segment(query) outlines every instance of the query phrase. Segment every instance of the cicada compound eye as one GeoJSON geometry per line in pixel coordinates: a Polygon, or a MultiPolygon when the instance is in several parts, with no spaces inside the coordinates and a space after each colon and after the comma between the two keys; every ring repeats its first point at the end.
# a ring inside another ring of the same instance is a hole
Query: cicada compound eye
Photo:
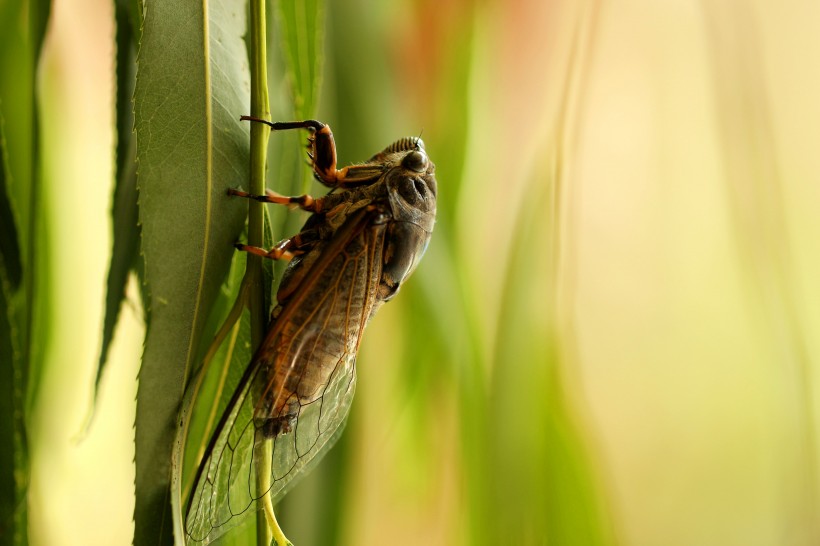
{"type": "Polygon", "coordinates": [[[402,166],[419,173],[425,172],[428,165],[428,159],[425,153],[421,150],[416,150],[407,154],[402,161],[402,166]]]}

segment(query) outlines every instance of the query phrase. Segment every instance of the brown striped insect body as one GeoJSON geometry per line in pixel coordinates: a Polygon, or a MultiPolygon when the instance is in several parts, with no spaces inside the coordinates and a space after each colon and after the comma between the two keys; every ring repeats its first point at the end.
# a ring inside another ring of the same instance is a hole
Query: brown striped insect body
{"type": "Polygon", "coordinates": [[[343,428],[355,388],[355,359],[365,325],[384,302],[389,301],[416,267],[429,242],[435,221],[437,188],[434,168],[419,137],[402,138],[363,163],[337,169],[335,144],[329,126],[309,119],[303,122],[267,123],[275,130],[302,128],[310,129],[309,151],[316,179],[334,190],[322,197],[286,197],[269,191],[266,196],[252,196],[234,189],[231,194],[273,203],[296,205],[312,213],[300,232],[268,250],[238,244],[236,248],[274,259],[291,259],[279,287],[269,330],[251,362],[207,450],[191,498],[185,524],[189,541],[207,543],[239,523],[259,499],[268,494],[275,501],[329,449],[343,428]],[[252,459],[263,441],[272,441],[271,479],[266,489],[254,484],[252,459]]]}

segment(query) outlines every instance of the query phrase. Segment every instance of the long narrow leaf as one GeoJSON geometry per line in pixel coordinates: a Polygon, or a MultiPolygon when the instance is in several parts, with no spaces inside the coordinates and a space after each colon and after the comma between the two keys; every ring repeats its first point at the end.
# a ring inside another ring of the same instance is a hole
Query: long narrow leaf
{"type": "Polygon", "coordinates": [[[21,282],[22,272],[18,231],[9,196],[6,183],[7,171],[7,156],[2,117],[0,115],[0,258],[4,265],[8,281],[13,289],[18,288],[21,282]]]}
{"type": "Polygon", "coordinates": [[[24,397],[19,380],[20,354],[15,342],[17,334],[11,309],[14,291],[18,288],[21,278],[21,266],[17,238],[18,234],[5,186],[7,175],[6,146],[3,130],[2,116],[0,116],[0,206],[0,218],[2,222],[0,238],[5,241],[0,249],[0,445],[4,446],[0,451],[0,543],[20,543],[23,535],[18,515],[23,512],[19,509],[24,498],[27,455],[21,410],[24,397]]]}
{"type": "Polygon", "coordinates": [[[39,253],[46,249],[42,227],[46,220],[40,213],[40,144],[36,96],[36,75],[44,34],[50,11],[50,2],[42,0],[4,2],[0,11],[0,73],[15,76],[0,78],[0,111],[3,127],[0,196],[2,255],[0,259],[0,314],[0,361],[4,420],[0,428],[3,457],[0,473],[0,543],[22,545],[28,542],[28,522],[26,496],[29,479],[28,434],[25,426],[39,383],[41,357],[48,335],[45,327],[46,269],[39,266],[46,260],[39,253]]]}
{"type": "Polygon", "coordinates": [[[129,272],[134,268],[139,258],[139,236],[136,179],[136,150],[133,132],[133,114],[132,99],[134,88],[135,66],[135,46],[139,29],[134,29],[133,7],[136,3],[129,0],[119,0],[115,3],[116,33],[116,120],[117,142],[115,151],[116,181],[112,210],[113,232],[113,245],[107,281],[102,342],[94,389],[98,390],[122,302],[125,297],[125,288],[129,272]]]}
{"type": "Polygon", "coordinates": [[[148,326],[138,391],[136,430],[136,470],[135,545],[168,544],[172,541],[169,492],[171,455],[184,388],[199,349],[201,331],[233,253],[232,243],[236,240],[245,220],[246,204],[226,197],[226,190],[247,178],[248,129],[239,124],[239,116],[247,110],[247,62],[242,36],[246,30],[243,11],[220,1],[212,3],[146,3],[135,95],[140,219],[146,283],[149,293],[148,326]]]}

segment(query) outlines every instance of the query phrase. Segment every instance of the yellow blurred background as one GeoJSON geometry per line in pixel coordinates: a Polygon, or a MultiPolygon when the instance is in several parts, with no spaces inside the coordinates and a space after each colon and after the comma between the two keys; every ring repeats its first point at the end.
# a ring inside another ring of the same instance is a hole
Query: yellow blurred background
{"type": "MultiPolygon", "coordinates": [[[[420,130],[438,170],[441,219],[432,246],[410,285],[370,326],[361,351],[359,390],[342,450],[342,507],[337,538],[339,544],[618,544],[642,546],[819,545],[817,407],[820,312],[820,156],[815,149],[820,141],[820,4],[801,1],[655,1],[408,0],[394,3],[339,2],[328,6],[327,65],[319,117],[333,126],[344,162],[362,160],[394,139],[420,130]],[[590,488],[579,512],[591,516],[589,536],[550,534],[574,514],[553,477],[574,473],[590,488]],[[551,445],[543,423],[555,423],[566,444],[551,445]],[[415,354],[424,366],[394,362],[415,354]],[[557,465],[552,454],[568,449],[557,465]]],[[[81,438],[89,408],[100,336],[108,257],[112,182],[113,30],[111,2],[100,0],[55,0],[45,47],[40,83],[52,262],[52,325],[41,401],[34,419],[30,521],[32,544],[130,544],[133,527],[133,435],[135,383],[144,329],[135,282],[131,285],[91,429],[81,438]]],[[[295,492],[283,523],[297,545],[313,544],[311,506],[332,478],[324,468],[295,492]]]]}

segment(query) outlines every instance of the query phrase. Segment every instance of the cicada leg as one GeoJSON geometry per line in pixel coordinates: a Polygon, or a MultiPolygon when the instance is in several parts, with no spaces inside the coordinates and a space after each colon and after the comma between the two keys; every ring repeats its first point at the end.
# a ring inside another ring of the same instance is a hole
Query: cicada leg
{"type": "Polygon", "coordinates": [[[233,245],[237,250],[248,252],[269,259],[290,261],[294,257],[304,253],[314,244],[318,237],[314,230],[304,230],[289,238],[282,241],[269,250],[263,248],[247,245],[238,242],[233,245]]]}
{"type": "Polygon", "coordinates": [[[383,173],[384,169],[381,164],[359,165],[350,166],[338,169],[336,147],[332,132],[329,125],[315,120],[309,120],[290,122],[273,122],[250,116],[241,116],[241,120],[258,122],[266,124],[273,130],[309,129],[312,133],[308,140],[308,154],[316,179],[326,186],[334,188],[343,188],[361,185],[373,182],[383,173]]]}
{"type": "Polygon", "coordinates": [[[295,205],[304,210],[315,213],[321,213],[324,209],[324,198],[314,198],[307,194],[296,196],[285,196],[271,190],[266,190],[266,195],[253,195],[243,191],[234,189],[229,189],[228,194],[234,196],[243,197],[261,202],[288,205],[295,205]]]}

